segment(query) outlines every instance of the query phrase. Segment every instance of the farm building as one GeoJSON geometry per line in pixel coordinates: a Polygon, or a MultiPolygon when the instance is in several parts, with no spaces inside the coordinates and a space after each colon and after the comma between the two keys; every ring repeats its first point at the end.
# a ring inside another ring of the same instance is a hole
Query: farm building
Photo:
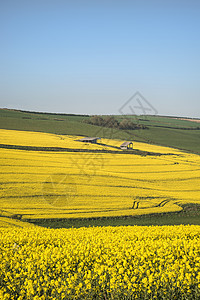
{"type": "Polygon", "coordinates": [[[120,148],[124,150],[129,149],[133,149],[133,143],[131,142],[125,142],[121,144],[120,148]]]}
{"type": "Polygon", "coordinates": [[[97,143],[98,140],[101,140],[101,138],[97,137],[87,137],[77,140],[81,142],[92,143],[97,143]]]}

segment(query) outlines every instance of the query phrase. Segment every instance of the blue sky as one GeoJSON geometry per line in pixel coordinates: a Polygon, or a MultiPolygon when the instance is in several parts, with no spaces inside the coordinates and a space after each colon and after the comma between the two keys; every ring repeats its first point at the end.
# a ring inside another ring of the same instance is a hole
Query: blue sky
{"type": "Polygon", "coordinates": [[[152,1],[121,1],[76,1],[47,0],[23,1],[0,0],[0,30],[1,34],[0,61],[0,107],[39,111],[92,114],[114,114],[119,113],[119,108],[138,90],[161,115],[173,115],[195,117],[200,117],[200,1],[152,1]]]}

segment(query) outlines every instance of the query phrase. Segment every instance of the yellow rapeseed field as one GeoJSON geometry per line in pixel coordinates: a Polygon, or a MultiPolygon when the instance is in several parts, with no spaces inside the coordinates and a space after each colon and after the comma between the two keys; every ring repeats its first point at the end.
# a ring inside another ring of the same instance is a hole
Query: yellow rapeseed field
{"type": "MultiPolygon", "coordinates": [[[[45,229],[30,224],[24,220],[43,218],[74,218],[136,215],[181,210],[180,203],[199,203],[200,169],[200,156],[186,153],[170,148],[134,142],[134,148],[139,150],[158,153],[163,155],[143,156],[125,153],[121,150],[115,153],[87,152],[56,152],[7,149],[0,148],[0,300],[23,300],[114,299],[178,299],[186,300],[200,299],[200,226],[160,226],[94,227],[73,229],[45,229]]],[[[0,130],[1,144],[42,147],[58,147],[85,150],[116,150],[123,141],[115,140],[102,140],[102,145],[83,144],[75,140],[81,137],[67,136],[58,136],[50,134],[5,130],[0,130]]]]}
{"type": "Polygon", "coordinates": [[[200,299],[200,226],[181,226],[163,226],[141,227],[137,226],[119,227],[96,227],[73,229],[45,229],[37,227],[24,228],[10,227],[0,227],[0,300],[31,300],[92,299],[156,299],[191,300],[200,299]]]}
{"type": "MultiPolygon", "coordinates": [[[[181,209],[180,203],[200,203],[200,156],[183,152],[170,148],[146,144],[133,141],[134,149],[163,154],[159,156],[142,156],[120,152],[116,153],[72,152],[55,152],[9,149],[0,149],[0,205],[1,215],[9,217],[15,214],[20,214],[23,219],[48,218],[74,218],[137,215],[153,213],[177,211],[181,209]]],[[[29,146],[58,147],[77,149],[113,149],[123,142],[116,140],[103,140],[103,145],[87,144],[75,141],[80,137],[72,136],[59,136],[50,134],[9,130],[0,130],[1,139],[4,144],[29,146]]]]}
{"type": "Polygon", "coordinates": [[[80,136],[60,135],[38,132],[34,132],[28,131],[30,132],[11,130],[0,129],[0,139],[2,144],[11,145],[27,146],[46,147],[56,147],[76,149],[80,148],[85,149],[105,149],[114,149],[109,146],[120,146],[120,142],[115,140],[107,139],[101,139],[101,143],[108,146],[101,146],[97,144],[85,143],[76,141],[84,137],[80,136]]]}

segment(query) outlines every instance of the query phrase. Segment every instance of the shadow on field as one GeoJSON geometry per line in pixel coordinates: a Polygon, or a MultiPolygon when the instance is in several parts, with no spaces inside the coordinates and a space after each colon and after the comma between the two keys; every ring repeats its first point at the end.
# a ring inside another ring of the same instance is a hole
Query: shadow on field
{"type": "Polygon", "coordinates": [[[44,219],[24,220],[30,222],[43,227],[56,228],[69,228],[74,227],[74,228],[94,226],[127,226],[132,225],[130,226],[137,225],[143,226],[160,225],[182,225],[180,224],[186,225],[190,224],[191,225],[200,225],[200,204],[186,204],[180,205],[182,208],[182,210],[178,212],[165,213],[159,214],[152,214],[136,216],[116,217],[89,218],[75,219],[44,219]]]}

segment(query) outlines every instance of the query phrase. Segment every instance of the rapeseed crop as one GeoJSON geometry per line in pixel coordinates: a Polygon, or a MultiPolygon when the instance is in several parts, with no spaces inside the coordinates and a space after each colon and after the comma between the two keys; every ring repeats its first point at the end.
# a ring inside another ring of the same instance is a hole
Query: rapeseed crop
{"type": "MultiPolygon", "coordinates": [[[[1,216],[0,219],[0,227],[16,227],[21,228],[35,226],[32,224],[27,222],[21,221],[17,219],[13,219],[5,216],[1,216]]],[[[3,214],[3,212],[0,213],[3,214]]]]}
{"type": "MultiPolygon", "coordinates": [[[[66,152],[66,153],[9,149],[0,149],[0,209],[4,210],[4,215],[11,216],[19,213],[23,219],[48,218],[73,218],[119,216],[136,215],[177,211],[181,210],[179,204],[188,203],[199,203],[200,169],[200,156],[183,152],[170,148],[134,142],[134,147],[140,150],[161,153],[161,156],[143,156],[124,153],[114,153],[66,152]]],[[[79,137],[65,136],[58,136],[51,134],[28,132],[22,132],[11,130],[0,130],[0,134],[5,144],[11,144],[39,146],[53,146],[78,147],[90,147],[94,150],[105,146],[80,143],[75,140],[79,137]]],[[[120,145],[122,141],[106,140],[107,146],[120,145]]]]}
{"type": "Polygon", "coordinates": [[[78,142],[78,140],[82,138],[82,136],[63,135],[49,134],[51,133],[33,132],[29,131],[29,132],[24,131],[10,130],[0,129],[0,139],[3,144],[10,145],[24,146],[41,147],[56,147],[76,149],[85,149],[92,150],[96,149],[100,150],[105,149],[115,149],[109,146],[120,146],[120,141],[109,139],[101,139],[101,144],[95,144],[78,142]]]}
{"type": "MultiPolygon", "coordinates": [[[[189,299],[200,299],[200,226],[105,227],[70,229],[43,229],[30,224],[24,220],[43,218],[75,218],[136,215],[176,211],[181,210],[180,203],[199,203],[200,169],[200,156],[164,147],[134,142],[134,148],[139,150],[160,153],[160,156],[144,156],[122,153],[65,152],[67,153],[8,149],[0,149],[0,299],[5,300],[88,299],[189,299]]],[[[15,145],[49,147],[59,147],[91,150],[118,147],[122,141],[112,140],[103,140],[103,145],[83,144],[75,140],[80,137],[68,136],[59,136],[41,133],[0,130],[0,136],[4,144],[15,145]]]]}
{"type": "Polygon", "coordinates": [[[19,229],[14,227],[6,228],[0,228],[0,299],[5,300],[74,299],[189,299],[194,300],[200,298],[200,226],[183,226],[163,226],[141,227],[137,226],[119,227],[96,227],[73,229],[46,229],[35,227],[19,229]]]}

